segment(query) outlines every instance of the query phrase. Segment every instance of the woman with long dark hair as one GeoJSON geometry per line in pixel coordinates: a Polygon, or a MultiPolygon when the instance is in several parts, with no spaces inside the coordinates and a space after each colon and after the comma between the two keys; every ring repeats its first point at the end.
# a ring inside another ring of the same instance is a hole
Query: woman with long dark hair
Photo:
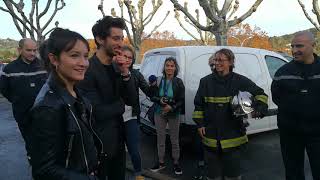
{"type": "Polygon", "coordinates": [[[174,166],[174,172],[178,175],[182,174],[181,168],[179,164],[180,153],[179,140],[179,132],[180,122],[179,117],[184,104],[185,89],[184,85],[181,79],[177,77],[179,71],[179,67],[177,62],[174,57],[169,57],[164,61],[163,76],[158,78],[157,83],[155,90],[151,90],[156,94],[151,99],[156,105],[155,115],[154,119],[157,133],[157,135],[158,162],[150,170],[155,172],[165,168],[164,155],[165,157],[165,150],[166,130],[167,124],[169,125],[170,137],[172,148],[172,155],[174,166]]]}
{"type": "Polygon", "coordinates": [[[32,173],[35,180],[94,180],[99,179],[94,175],[98,165],[98,154],[101,154],[96,150],[95,142],[99,142],[99,149],[103,152],[103,147],[92,127],[92,107],[81,94],[75,86],[78,82],[82,80],[89,65],[88,58],[89,46],[87,41],[78,33],[65,29],[57,28],[51,34],[49,38],[43,45],[40,50],[42,59],[50,72],[50,75],[46,83],[42,88],[37,97],[33,107],[30,113],[30,117],[32,125],[31,152],[32,173]]]}

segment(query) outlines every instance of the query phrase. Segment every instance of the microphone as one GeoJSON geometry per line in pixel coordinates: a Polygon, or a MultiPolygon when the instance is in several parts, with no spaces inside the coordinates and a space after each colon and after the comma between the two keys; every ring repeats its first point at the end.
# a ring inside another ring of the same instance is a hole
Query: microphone
{"type": "Polygon", "coordinates": [[[157,82],[157,77],[154,75],[150,75],[148,79],[149,80],[149,84],[153,84],[156,80],[157,82]]]}

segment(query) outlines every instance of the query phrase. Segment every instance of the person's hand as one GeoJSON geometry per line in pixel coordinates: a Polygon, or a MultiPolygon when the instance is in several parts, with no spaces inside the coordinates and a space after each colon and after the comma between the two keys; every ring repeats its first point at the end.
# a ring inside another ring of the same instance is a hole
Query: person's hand
{"type": "Polygon", "coordinates": [[[167,113],[171,111],[172,109],[173,108],[169,105],[167,104],[162,108],[164,109],[162,109],[164,113],[167,113]]]}
{"type": "Polygon", "coordinates": [[[113,61],[117,64],[121,74],[125,76],[128,75],[129,71],[129,66],[130,68],[131,64],[130,60],[122,55],[122,51],[120,50],[118,50],[116,51],[117,55],[115,56],[113,56],[113,61]]]}
{"type": "Polygon", "coordinates": [[[199,129],[198,127],[198,132],[201,138],[204,138],[205,132],[205,127],[200,127],[199,129]]]}

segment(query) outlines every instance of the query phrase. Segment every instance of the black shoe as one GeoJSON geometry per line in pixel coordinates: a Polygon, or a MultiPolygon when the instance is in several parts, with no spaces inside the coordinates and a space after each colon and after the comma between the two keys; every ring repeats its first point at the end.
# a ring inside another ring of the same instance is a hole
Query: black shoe
{"type": "Polygon", "coordinates": [[[174,164],[173,169],[174,167],[174,171],[176,175],[182,175],[182,170],[179,164],[174,164]]]}
{"type": "Polygon", "coordinates": [[[149,169],[153,172],[157,172],[165,168],[166,167],[164,163],[157,163],[151,168],[149,169]]]}
{"type": "Polygon", "coordinates": [[[203,165],[199,165],[197,169],[196,175],[195,175],[191,178],[194,180],[206,180],[205,173],[205,166],[203,165]]]}

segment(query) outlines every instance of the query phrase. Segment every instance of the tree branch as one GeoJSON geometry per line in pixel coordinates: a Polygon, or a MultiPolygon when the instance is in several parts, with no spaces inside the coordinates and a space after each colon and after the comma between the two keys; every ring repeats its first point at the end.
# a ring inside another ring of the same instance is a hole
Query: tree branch
{"type": "Polygon", "coordinates": [[[53,13],[45,25],[42,27],[41,32],[43,32],[51,22],[58,11],[62,9],[65,5],[64,0],[60,0],[56,0],[54,12],[53,13]],[[61,1],[61,5],[59,8],[58,5],[60,1],[61,1]]]}
{"type": "Polygon", "coordinates": [[[154,4],[153,2],[153,9],[147,16],[143,21],[143,22],[146,26],[153,18],[155,14],[158,10],[162,4],[162,2],[163,1],[159,0],[157,4],[154,4]]]}
{"type": "Polygon", "coordinates": [[[298,0],[298,2],[302,9],[306,17],[314,26],[318,31],[320,31],[320,27],[319,26],[310,16],[305,8],[305,5],[300,1],[302,0],[298,0]]]}
{"type": "Polygon", "coordinates": [[[38,19],[42,19],[40,18],[45,15],[47,12],[51,4],[52,0],[48,0],[46,6],[44,10],[39,14],[38,19]]]}
{"type": "Polygon", "coordinates": [[[145,4],[146,0],[139,0],[138,4],[137,7],[138,5],[139,19],[140,23],[143,23],[143,11],[144,13],[143,8],[145,4]]]}
{"type": "Polygon", "coordinates": [[[226,16],[229,11],[230,7],[232,4],[233,0],[225,0],[224,3],[224,4],[221,11],[220,12],[219,16],[225,18],[223,17],[227,17],[226,16]]]}
{"type": "Polygon", "coordinates": [[[199,5],[201,6],[205,13],[208,19],[209,18],[212,22],[217,23],[219,23],[221,20],[220,16],[219,18],[212,10],[215,8],[210,7],[210,6],[207,0],[197,0],[199,1],[199,5]]]}
{"type": "MultiPolygon", "coordinates": [[[[126,5],[128,12],[131,26],[132,34],[133,38],[132,36],[132,41],[131,41],[133,46],[135,47],[135,44],[136,40],[135,40],[137,37],[137,32],[136,27],[134,23],[132,11],[130,9],[130,4],[125,0],[124,3],[126,5]]],[[[128,29],[127,34],[130,34],[128,29]]]]}
{"type": "Polygon", "coordinates": [[[256,1],[247,12],[240,17],[229,22],[228,25],[230,27],[240,23],[247,18],[252,15],[252,13],[256,11],[256,10],[263,0],[256,0],[256,1]]]}
{"type": "MultiPolygon", "coordinates": [[[[1,10],[2,10],[9,13],[13,19],[14,20],[14,24],[15,24],[19,32],[20,32],[20,30],[22,31],[20,26],[19,26],[17,22],[19,21],[24,28],[28,31],[31,36],[32,32],[32,31],[20,17],[14,12],[13,5],[12,3],[8,1],[4,1],[5,5],[6,5],[7,9],[2,8],[1,10]]],[[[26,37],[26,34],[24,33],[20,35],[23,37],[26,37]]]]}
{"type": "Polygon", "coordinates": [[[233,4],[233,9],[231,13],[229,15],[227,19],[227,21],[233,16],[238,9],[239,7],[239,2],[240,1],[236,0],[234,6],[233,4]]]}
{"type": "Polygon", "coordinates": [[[104,18],[105,16],[105,12],[104,11],[103,4],[104,0],[100,0],[100,4],[98,6],[98,11],[99,9],[102,14],[104,18]]]}
{"type": "Polygon", "coordinates": [[[168,10],[166,15],[160,23],[153,28],[153,30],[148,34],[150,35],[148,35],[144,38],[143,39],[143,40],[148,38],[161,26],[166,19],[170,13],[170,10],[169,12],[168,10]]]}
{"type": "Polygon", "coordinates": [[[319,0],[313,0],[313,13],[315,14],[318,21],[319,24],[320,22],[320,13],[319,15],[320,11],[318,1],[319,0]]]}
{"type": "Polygon", "coordinates": [[[200,29],[204,31],[209,31],[210,29],[210,27],[206,27],[202,25],[194,19],[194,17],[184,8],[179,4],[177,0],[170,0],[174,5],[175,9],[176,9],[183,12],[192,22],[194,24],[200,29]]]}
{"type": "MultiPolygon", "coordinates": [[[[202,44],[200,40],[185,27],[180,19],[180,15],[178,11],[179,10],[175,10],[175,17],[177,20],[181,28],[190,36],[199,44],[202,44]]],[[[200,28],[198,28],[188,21],[185,22],[187,22],[197,29],[197,30],[200,28]]],[[[185,18],[187,18],[186,16],[185,18]]]]}
{"type": "Polygon", "coordinates": [[[24,4],[23,1],[20,1],[19,4],[18,4],[11,0],[7,0],[3,2],[6,4],[6,5],[9,11],[11,11],[15,16],[15,17],[19,18],[18,20],[20,19],[14,11],[13,7],[12,6],[12,5],[16,8],[18,12],[21,16],[22,18],[20,23],[25,27],[27,27],[27,26],[26,22],[27,23],[29,24],[31,28],[26,28],[30,34],[31,35],[34,33],[32,32],[37,30],[37,29],[29,20],[25,15],[23,11],[24,4]],[[10,9],[8,6],[8,5],[11,7],[10,9]]]}
{"type": "Polygon", "coordinates": [[[212,7],[212,9],[215,14],[219,14],[220,12],[220,11],[218,7],[217,0],[210,0],[209,4],[210,2],[210,7],[212,7]]]}

